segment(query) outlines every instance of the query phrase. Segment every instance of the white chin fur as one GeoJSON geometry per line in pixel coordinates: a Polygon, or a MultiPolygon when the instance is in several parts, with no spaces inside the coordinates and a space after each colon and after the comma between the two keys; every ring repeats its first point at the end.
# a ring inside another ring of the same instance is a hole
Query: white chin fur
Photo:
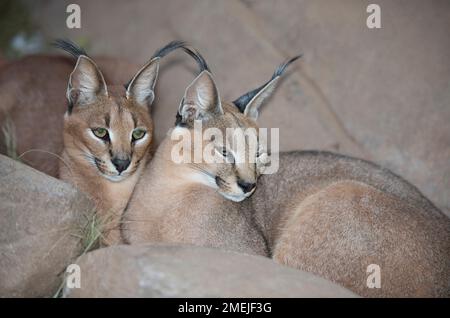
{"type": "Polygon", "coordinates": [[[244,193],[237,195],[232,195],[224,193],[219,191],[220,194],[227,199],[236,202],[241,202],[252,195],[254,191],[253,189],[252,191],[245,194],[244,193]]]}
{"type": "Polygon", "coordinates": [[[104,174],[101,173],[102,176],[110,181],[115,182],[119,182],[127,178],[126,177],[126,176],[119,175],[113,176],[108,175],[104,174]]]}
{"type": "Polygon", "coordinates": [[[229,200],[236,202],[240,202],[247,198],[247,196],[243,195],[231,195],[220,192],[219,192],[223,197],[229,200]]]}

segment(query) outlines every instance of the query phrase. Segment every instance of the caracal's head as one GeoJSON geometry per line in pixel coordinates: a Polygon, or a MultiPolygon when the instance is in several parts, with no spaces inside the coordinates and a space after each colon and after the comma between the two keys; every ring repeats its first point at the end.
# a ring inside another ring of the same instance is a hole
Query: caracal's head
{"type": "Polygon", "coordinates": [[[261,133],[256,122],[261,105],[273,92],[285,68],[299,57],[295,57],[278,67],[271,79],[260,87],[242,96],[231,103],[221,101],[218,89],[210,72],[204,69],[188,87],[179,107],[175,127],[170,133],[172,141],[172,160],[182,162],[188,169],[189,177],[195,182],[199,182],[217,190],[224,197],[237,203],[248,197],[255,191],[258,177],[270,163],[270,158],[267,147],[266,135],[261,133]],[[182,142],[176,142],[181,136],[182,142]]]}
{"type": "Polygon", "coordinates": [[[160,58],[173,50],[183,46],[183,42],[172,42],[156,52],[149,62],[142,67],[124,88],[116,86],[108,87],[102,74],[96,63],[79,48],[68,42],[60,41],[57,45],[78,57],[76,65],[70,76],[67,92],[69,107],[64,119],[64,141],[65,151],[74,163],[75,169],[86,169],[113,182],[119,182],[134,174],[139,167],[145,163],[152,139],[153,127],[149,109],[154,99],[154,88],[157,80],[160,58]]]}

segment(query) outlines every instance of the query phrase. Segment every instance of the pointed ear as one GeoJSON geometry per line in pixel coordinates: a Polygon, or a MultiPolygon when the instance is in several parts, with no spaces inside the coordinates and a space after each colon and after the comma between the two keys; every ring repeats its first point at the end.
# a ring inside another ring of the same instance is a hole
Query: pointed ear
{"type": "Polygon", "coordinates": [[[158,57],[152,59],[145,65],[140,69],[132,79],[127,86],[126,97],[129,99],[133,99],[139,106],[149,107],[152,103],[155,97],[154,90],[158,75],[159,69],[159,64],[160,58],[158,57]]]}
{"type": "Polygon", "coordinates": [[[261,106],[273,93],[276,87],[280,77],[276,77],[263,86],[259,91],[245,106],[244,115],[256,121],[259,115],[259,110],[261,106]]]}
{"type": "Polygon", "coordinates": [[[76,65],[70,76],[66,95],[69,101],[69,112],[73,106],[90,104],[94,102],[99,95],[107,96],[108,95],[106,83],[102,74],[93,60],[84,55],[79,55],[76,65]]]}
{"type": "Polygon", "coordinates": [[[303,55],[300,54],[288,60],[277,67],[275,71],[270,80],[263,85],[241,96],[233,102],[240,112],[244,113],[245,115],[254,120],[256,120],[258,116],[261,105],[271,96],[276,87],[280,77],[282,76],[288,66],[295,61],[303,55]]]}
{"type": "Polygon", "coordinates": [[[187,87],[185,94],[179,108],[179,115],[181,115],[182,121],[184,123],[199,119],[206,119],[215,115],[223,114],[219,93],[211,74],[206,70],[198,75],[196,79],[187,87]]]}

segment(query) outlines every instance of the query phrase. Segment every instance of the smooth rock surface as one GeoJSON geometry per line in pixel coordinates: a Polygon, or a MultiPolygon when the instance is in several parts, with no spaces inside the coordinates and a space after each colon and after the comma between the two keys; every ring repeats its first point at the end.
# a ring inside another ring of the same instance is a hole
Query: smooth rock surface
{"type": "Polygon", "coordinates": [[[61,284],[61,274],[69,263],[81,253],[82,245],[79,237],[93,210],[93,206],[86,196],[67,184],[46,175],[16,161],[0,155],[0,297],[51,297],[61,284]]]}
{"type": "Polygon", "coordinates": [[[164,245],[137,245],[133,246],[121,245],[101,249],[90,252],[79,258],[76,263],[81,267],[81,288],[65,289],[65,297],[356,297],[353,293],[328,281],[308,273],[288,268],[277,264],[267,258],[214,249],[186,246],[164,245]]]}

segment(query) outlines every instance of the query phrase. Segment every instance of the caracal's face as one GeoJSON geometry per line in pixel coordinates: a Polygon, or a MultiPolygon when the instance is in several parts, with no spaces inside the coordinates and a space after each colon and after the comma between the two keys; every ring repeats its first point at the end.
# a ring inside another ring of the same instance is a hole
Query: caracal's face
{"type": "Polygon", "coordinates": [[[191,155],[188,164],[192,171],[191,178],[217,190],[225,198],[236,202],[240,202],[252,195],[256,189],[257,179],[265,167],[270,163],[266,145],[266,140],[262,140],[256,123],[239,112],[234,105],[223,104],[224,113],[207,121],[197,121],[193,128],[177,127],[178,133],[182,130],[190,135],[191,147],[191,155]],[[195,152],[199,150],[201,146],[201,160],[195,160],[195,152]],[[196,131],[201,137],[201,145],[195,136],[196,131]]]}
{"type": "Polygon", "coordinates": [[[178,147],[179,143],[173,143],[171,155],[173,161],[175,156],[178,162],[182,162],[191,168],[189,177],[195,182],[199,182],[217,190],[224,198],[237,202],[242,201],[254,193],[258,177],[270,163],[267,147],[267,141],[256,125],[260,107],[267,98],[271,96],[280,77],[288,65],[301,56],[297,56],[278,66],[270,79],[263,85],[243,95],[232,103],[221,102],[219,91],[210,72],[206,69],[199,74],[187,88],[178,108],[176,126],[171,132],[171,140],[177,140],[185,134],[188,138],[188,150],[184,149],[186,142],[181,141],[182,147],[178,147]],[[178,160],[180,151],[190,155],[184,157],[182,161],[178,160]]]}
{"type": "Polygon", "coordinates": [[[147,109],[137,105],[123,97],[106,96],[97,99],[95,103],[75,108],[71,114],[65,116],[65,124],[64,129],[66,152],[80,157],[76,160],[81,160],[91,169],[102,177],[114,182],[119,182],[133,175],[141,164],[145,164],[144,159],[149,150],[152,138],[152,122],[147,109]]]}

